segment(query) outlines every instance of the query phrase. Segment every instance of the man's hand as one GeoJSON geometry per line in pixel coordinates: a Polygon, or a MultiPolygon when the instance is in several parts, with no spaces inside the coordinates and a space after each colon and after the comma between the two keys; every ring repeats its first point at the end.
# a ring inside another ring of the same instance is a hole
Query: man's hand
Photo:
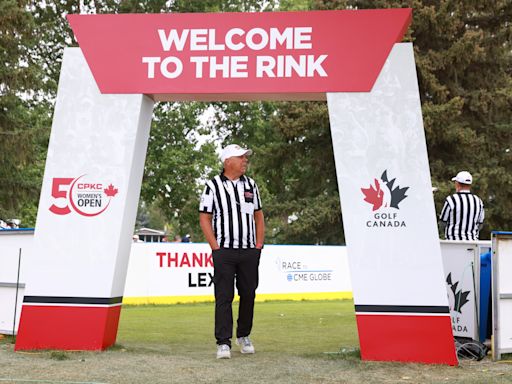
{"type": "Polygon", "coordinates": [[[204,235],[212,250],[213,251],[220,249],[214,234],[211,223],[212,221],[212,214],[206,213],[201,212],[199,217],[200,225],[204,235]]]}
{"type": "Polygon", "coordinates": [[[265,229],[264,216],[262,210],[259,210],[254,212],[254,217],[256,229],[256,248],[261,250],[263,248],[264,240],[265,229]]]}

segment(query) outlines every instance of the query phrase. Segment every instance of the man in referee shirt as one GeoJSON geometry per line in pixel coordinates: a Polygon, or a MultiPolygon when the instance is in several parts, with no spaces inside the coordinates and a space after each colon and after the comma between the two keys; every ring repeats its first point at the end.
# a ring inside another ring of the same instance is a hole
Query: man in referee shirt
{"type": "Polygon", "coordinates": [[[478,240],[479,236],[479,232],[484,220],[484,209],[482,200],[477,196],[470,192],[470,187],[472,183],[472,175],[466,171],[461,171],[451,180],[455,182],[456,193],[447,197],[440,215],[440,219],[445,225],[445,238],[448,240],[467,240],[471,241],[478,240]]]}
{"type": "Polygon", "coordinates": [[[233,144],[225,147],[222,152],[223,172],[207,182],[200,203],[200,226],[212,250],[214,267],[215,315],[215,335],[217,342],[217,358],[230,358],[233,329],[232,303],[234,298],[234,286],[235,282],[240,299],[236,333],[237,337],[236,343],[240,346],[241,353],[254,353],[255,349],[249,337],[253,322],[255,292],[258,285],[258,266],[264,239],[264,219],[259,191],[255,181],[245,175],[248,164],[248,159],[252,151],[233,144]]]}

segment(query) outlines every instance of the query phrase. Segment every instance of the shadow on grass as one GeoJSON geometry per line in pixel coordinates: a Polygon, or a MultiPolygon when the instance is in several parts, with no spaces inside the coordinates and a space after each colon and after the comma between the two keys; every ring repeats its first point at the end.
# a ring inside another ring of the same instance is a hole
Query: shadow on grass
{"type": "Polygon", "coordinates": [[[108,348],[103,352],[116,353],[141,354],[146,355],[154,355],[167,356],[172,354],[172,350],[167,346],[163,347],[155,344],[150,346],[146,345],[136,345],[124,346],[126,345],[116,343],[116,344],[108,348]]]}
{"type": "Polygon", "coordinates": [[[15,342],[15,336],[10,335],[6,335],[0,334],[0,344],[14,344],[15,342]]]}
{"type": "Polygon", "coordinates": [[[50,359],[60,361],[69,360],[70,358],[69,354],[67,352],[61,351],[50,351],[49,355],[50,359]]]}
{"type": "Polygon", "coordinates": [[[361,358],[360,349],[358,348],[340,348],[340,350],[335,352],[324,352],[323,355],[333,360],[343,360],[353,362],[361,362],[361,358]]]}
{"type": "Polygon", "coordinates": [[[116,344],[113,345],[105,349],[107,350],[104,351],[115,352],[127,352],[128,350],[128,348],[121,344],[116,343],[116,344]]]}

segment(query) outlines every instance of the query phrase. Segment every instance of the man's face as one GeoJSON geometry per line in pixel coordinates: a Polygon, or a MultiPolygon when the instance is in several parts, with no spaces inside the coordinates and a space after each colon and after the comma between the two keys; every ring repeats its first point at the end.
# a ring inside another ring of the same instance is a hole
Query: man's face
{"type": "Polygon", "coordinates": [[[245,174],[246,171],[248,166],[249,159],[247,154],[243,154],[245,155],[231,157],[225,160],[225,165],[224,163],[225,168],[231,172],[233,172],[241,175],[245,174]]]}

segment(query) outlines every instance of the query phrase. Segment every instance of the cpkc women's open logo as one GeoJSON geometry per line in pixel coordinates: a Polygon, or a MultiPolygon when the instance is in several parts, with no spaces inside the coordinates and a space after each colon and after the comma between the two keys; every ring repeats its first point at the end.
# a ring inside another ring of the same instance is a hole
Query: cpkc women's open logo
{"type": "Polygon", "coordinates": [[[59,215],[66,215],[72,212],[72,210],[80,215],[87,217],[92,217],[97,216],[104,212],[109,206],[112,198],[116,196],[119,188],[115,188],[111,182],[107,187],[105,182],[103,183],[91,178],[85,174],[75,178],[53,178],[52,185],[52,197],[57,200],[48,209],[53,213],[59,215]]]}

